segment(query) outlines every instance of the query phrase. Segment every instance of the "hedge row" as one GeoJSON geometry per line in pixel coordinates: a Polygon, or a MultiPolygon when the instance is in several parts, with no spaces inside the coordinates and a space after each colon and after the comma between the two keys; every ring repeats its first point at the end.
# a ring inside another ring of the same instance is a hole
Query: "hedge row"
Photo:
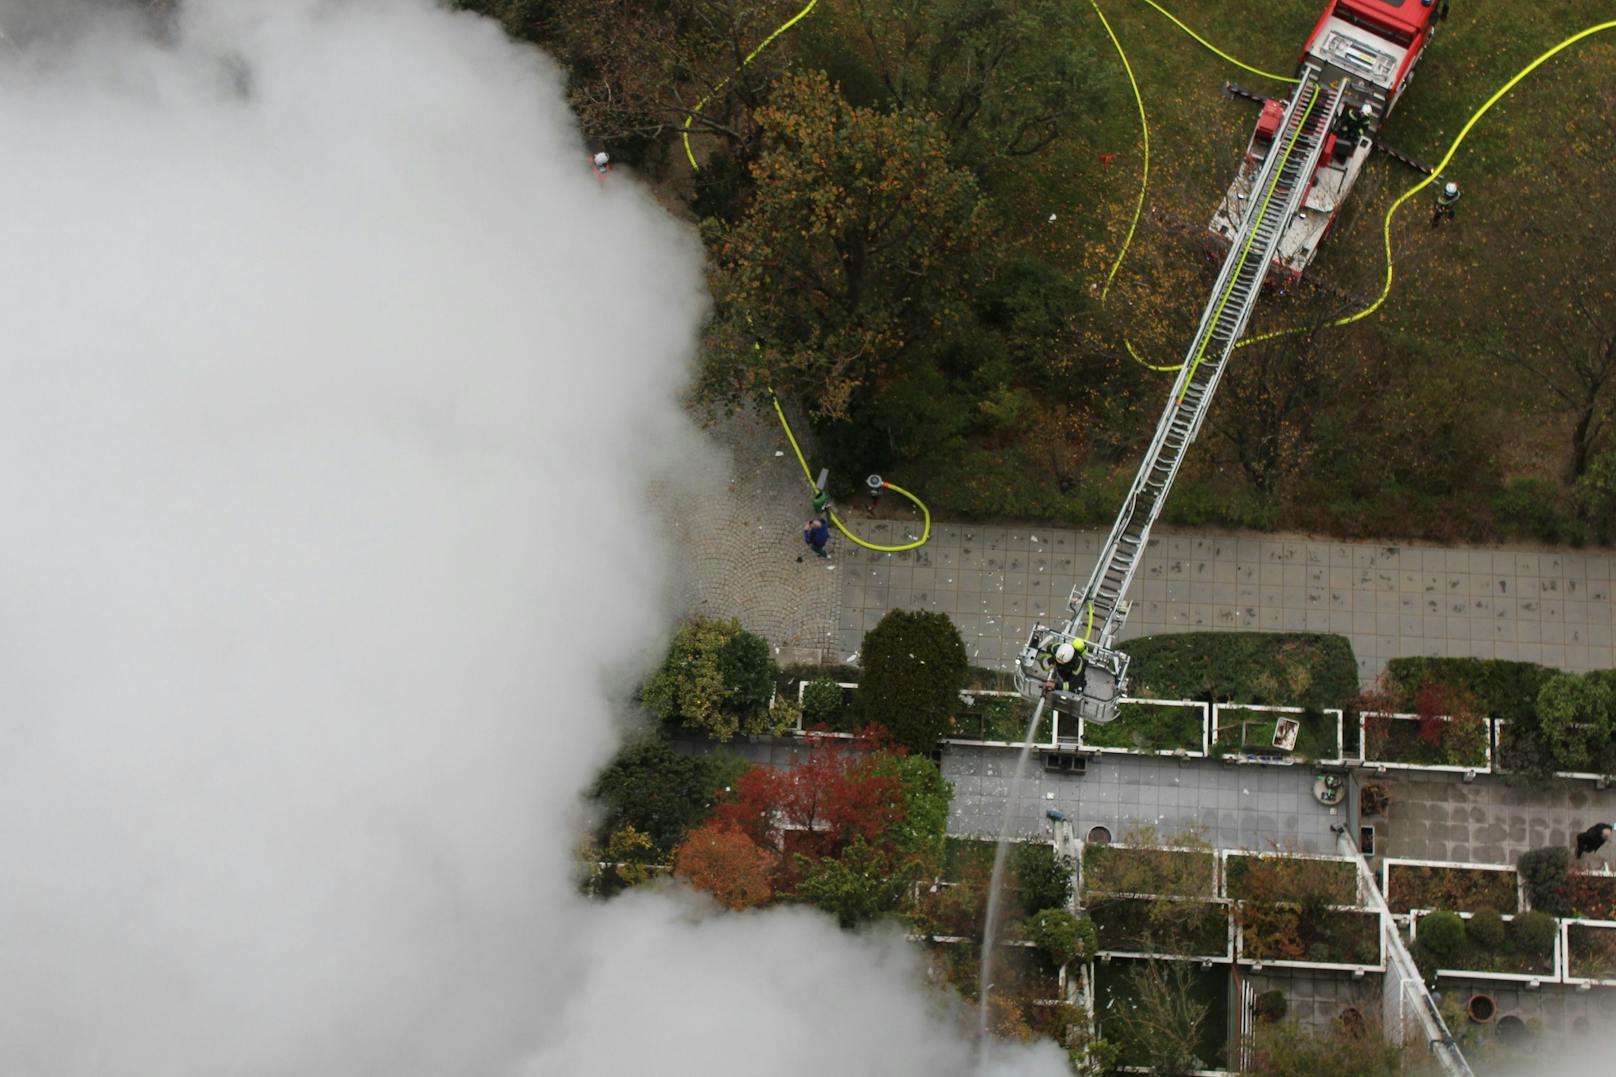
{"type": "Polygon", "coordinates": [[[1357,667],[1350,641],[1342,635],[1308,633],[1198,632],[1147,637],[1120,644],[1120,649],[1130,654],[1130,692],[1135,696],[1323,708],[1347,707],[1359,692],[1357,667]]]}

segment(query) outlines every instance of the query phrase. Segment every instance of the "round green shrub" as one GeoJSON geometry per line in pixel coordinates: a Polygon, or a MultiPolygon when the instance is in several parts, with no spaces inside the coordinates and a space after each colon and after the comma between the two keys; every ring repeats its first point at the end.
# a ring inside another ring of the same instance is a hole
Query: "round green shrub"
{"type": "Polygon", "coordinates": [[[1255,1001],[1255,1013],[1258,1020],[1268,1023],[1273,1023],[1283,1020],[1288,1011],[1288,1002],[1284,993],[1279,990],[1269,990],[1258,995],[1255,1001]]]}
{"type": "Polygon", "coordinates": [[[1473,915],[1467,925],[1467,934],[1476,944],[1490,950],[1502,949],[1505,937],[1505,926],[1500,914],[1495,910],[1480,910],[1473,915]]]}
{"type": "Polygon", "coordinates": [[[1518,858],[1517,871],[1524,881],[1529,903],[1533,909],[1560,916],[1570,915],[1571,909],[1564,892],[1571,865],[1571,852],[1568,848],[1551,846],[1528,851],[1518,858]]]}
{"type": "Polygon", "coordinates": [[[1435,956],[1442,958],[1449,957],[1458,952],[1465,942],[1466,928],[1464,921],[1456,912],[1438,911],[1420,918],[1417,930],[1417,941],[1420,946],[1435,956]]]}
{"type": "Polygon", "coordinates": [[[1518,949],[1523,953],[1546,958],[1552,954],[1558,927],[1555,918],[1547,913],[1535,910],[1518,915],[1515,922],[1515,939],[1518,949]]]}
{"type": "Polygon", "coordinates": [[[1074,960],[1085,959],[1093,954],[1097,946],[1097,931],[1092,921],[1086,917],[1079,918],[1067,910],[1059,908],[1045,908],[1028,921],[1028,937],[1058,965],[1064,965],[1074,960]]]}
{"type": "Polygon", "coordinates": [[[837,715],[842,703],[842,689],[834,682],[826,680],[815,680],[807,684],[803,690],[802,705],[805,722],[810,725],[825,724],[831,722],[837,715]]]}

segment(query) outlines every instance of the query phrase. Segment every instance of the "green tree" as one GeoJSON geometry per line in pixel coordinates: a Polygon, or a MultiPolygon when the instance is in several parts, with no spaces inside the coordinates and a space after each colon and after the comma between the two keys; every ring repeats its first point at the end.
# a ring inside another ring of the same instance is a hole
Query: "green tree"
{"type": "Polygon", "coordinates": [[[844,415],[855,390],[897,375],[905,360],[958,323],[966,310],[975,256],[986,235],[987,208],[971,173],[948,163],[947,140],[934,118],[911,111],[889,113],[851,106],[820,72],[782,76],[767,107],[757,113],[766,147],[751,169],[758,188],[746,212],[735,225],[710,221],[707,231],[716,253],[719,308],[708,341],[701,391],[709,403],[759,395],[769,386],[802,394],[814,415],[844,415]]]}
{"type": "Polygon", "coordinates": [[[1016,843],[1010,853],[1008,864],[1017,899],[1023,908],[1029,911],[1065,907],[1070,901],[1075,873],[1075,863],[1071,858],[1057,853],[1050,844],[1038,842],[1016,843]]]}
{"type": "Polygon", "coordinates": [[[810,50],[850,86],[850,97],[936,114],[954,148],[956,159],[980,169],[1041,152],[1066,134],[1099,106],[1094,73],[1115,82],[1110,69],[1096,64],[1082,11],[1060,0],[936,0],[923,4],[895,4],[881,0],[856,0],[838,7],[812,30],[810,50]]]}
{"type": "Polygon", "coordinates": [[[660,852],[669,853],[689,829],[706,819],[715,801],[715,792],[734,778],[737,758],[723,753],[705,758],[679,753],[658,737],[649,734],[629,741],[598,775],[589,794],[602,811],[600,834],[608,836],[629,828],[648,836],[660,852]]]}
{"type": "Polygon", "coordinates": [[[799,855],[797,859],[802,876],[793,896],[836,917],[842,927],[851,928],[874,919],[897,908],[918,876],[913,860],[906,860],[892,851],[856,838],[837,856],[813,860],[799,855]]]}
{"type": "Polygon", "coordinates": [[[1607,676],[1597,672],[1585,675],[1559,674],[1547,681],[1539,692],[1537,709],[1541,726],[1563,770],[1585,770],[1594,761],[1597,753],[1610,743],[1616,724],[1616,695],[1607,676]]]}
{"type": "Polygon", "coordinates": [[[959,692],[963,685],[967,664],[963,641],[951,620],[944,614],[926,611],[892,610],[865,635],[861,649],[860,687],[855,699],[862,722],[883,725],[897,742],[919,754],[930,755],[959,705],[959,692]]]}
{"type": "Polygon", "coordinates": [[[1191,966],[1183,962],[1150,960],[1127,973],[1133,1005],[1118,1008],[1114,1020],[1120,1034],[1118,1038],[1128,1056],[1137,1056],[1157,1074],[1176,1077],[1204,1067],[1215,1060],[1198,1058],[1198,1047],[1203,1027],[1209,1016],[1210,1007],[1193,996],[1191,966]]]}
{"type": "Polygon", "coordinates": [[[871,771],[879,775],[890,775],[899,781],[903,807],[902,818],[883,835],[883,839],[905,857],[917,858],[925,868],[940,864],[953,786],[943,777],[935,764],[925,756],[895,753],[878,753],[871,771]]]}
{"type": "Polygon", "coordinates": [[[1080,918],[1064,908],[1050,908],[1036,913],[1027,923],[1028,938],[1043,950],[1046,955],[1058,965],[1065,965],[1075,960],[1089,958],[1097,948],[1097,932],[1093,921],[1086,917],[1080,918]]]}
{"type": "Polygon", "coordinates": [[[743,631],[736,620],[697,618],[679,627],[663,665],[648,679],[640,694],[645,707],[662,720],[700,731],[722,742],[738,733],[777,733],[794,719],[794,710],[768,710],[778,670],[765,640],[743,631]]]}

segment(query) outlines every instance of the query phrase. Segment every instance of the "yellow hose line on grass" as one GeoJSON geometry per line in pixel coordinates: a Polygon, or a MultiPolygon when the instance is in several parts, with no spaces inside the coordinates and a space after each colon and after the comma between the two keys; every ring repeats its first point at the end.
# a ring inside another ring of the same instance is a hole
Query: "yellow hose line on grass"
{"type": "Polygon", "coordinates": [[[1101,296],[1102,303],[1106,300],[1110,287],[1131,244],[1141,215],[1148,187],[1150,160],[1150,146],[1148,120],[1141,92],[1126,53],[1096,0],[1089,0],[1121,61],[1135,99],[1140,122],[1143,152],[1143,163],[1138,196],[1132,219],[1121,247],[1106,277],[1101,296]]]}
{"type": "MultiPolygon", "coordinates": [[[[913,493],[892,483],[883,481],[881,485],[903,496],[918,507],[923,515],[923,533],[919,539],[903,545],[880,545],[863,540],[848,529],[832,509],[829,513],[830,519],[843,535],[858,546],[874,551],[891,553],[902,552],[918,548],[929,540],[931,519],[928,507],[913,493]]],[[[777,396],[770,390],[771,400],[790,444],[803,470],[807,484],[817,493],[819,492],[811,470],[794,435],[777,396]]]]}
{"type": "Polygon", "coordinates": [[[691,124],[711,98],[721,91],[733,77],[778,37],[810,13],[819,0],[808,0],[807,4],[791,18],[775,30],[745,56],[739,68],[719,81],[707,94],[700,98],[683,123],[681,133],[683,147],[693,171],[700,171],[691,149],[689,137],[691,124]]]}
{"type": "Polygon", "coordinates": [[[1154,0],[1143,1],[1164,16],[1181,30],[1207,49],[1226,61],[1245,71],[1267,78],[1291,84],[1299,83],[1299,79],[1265,71],[1244,63],[1218,48],[1197,33],[1154,0]]]}
{"type": "MultiPolygon", "coordinates": [[[[1410,199],[1426,187],[1437,183],[1443,170],[1450,162],[1476,123],[1513,88],[1538,67],[1563,50],[1592,35],[1616,28],[1616,21],[1607,21],[1587,28],[1565,39],[1540,55],[1519,71],[1492,95],[1467,121],[1429,177],[1422,179],[1397,199],[1388,210],[1383,221],[1383,236],[1386,265],[1385,279],[1379,296],[1368,308],[1328,323],[1336,327],[1348,325],[1367,317],[1379,309],[1388,297],[1393,283],[1394,270],[1390,230],[1393,216],[1410,199]]],[[[1274,331],[1240,341],[1237,347],[1308,331],[1304,328],[1291,328],[1274,331]]]]}

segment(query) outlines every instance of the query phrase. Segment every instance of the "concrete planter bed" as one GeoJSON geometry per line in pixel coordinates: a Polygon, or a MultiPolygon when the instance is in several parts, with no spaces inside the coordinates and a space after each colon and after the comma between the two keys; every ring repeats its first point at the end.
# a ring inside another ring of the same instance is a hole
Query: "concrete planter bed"
{"type": "MultiPolygon", "coordinates": [[[[1429,959],[1436,965],[1436,975],[1441,977],[1538,983],[1560,979],[1561,950],[1558,929],[1546,952],[1533,949],[1522,936],[1522,919],[1515,916],[1503,915],[1504,937],[1501,945],[1495,946],[1483,943],[1467,936],[1456,952],[1446,955],[1429,954],[1429,959]]],[[[1420,923],[1434,911],[1422,908],[1411,915],[1409,937],[1417,952],[1420,923]]],[[[1471,912],[1458,913],[1467,926],[1475,919],[1471,912]]]]}
{"type": "Polygon", "coordinates": [[[1124,752],[1134,754],[1204,757],[1208,751],[1210,735],[1209,705],[1202,702],[1179,700],[1157,700],[1124,698],[1119,706],[1117,719],[1103,724],[1078,723],[1078,737],[1082,746],[1104,752],[1124,752]]]}
{"type": "MultiPolygon", "coordinates": [[[[1120,1015],[1132,1011],[1137,999],[1133,971],[1144,965],[1143,961],[1119,958],[1095,963],[1091,971],[1093,986],[1093,1014],[1098,1035],[1121,1046],[1123,1051],[1118,1069],[1125,1072],[1146,1072],[1149,1060],[1138,1043],[1129,1042],[1120,1023],[1120,1015]]],[[[1196,1049],[1197,1060],[1206,1068],[1190,1071],[1195,1074],[1224,1072],[1215,1068],[1226,1061],[1230,1020],[1230,979],[1227,967],[1198,968],[1188,965],[1190,979],[1188,993],[1193,1000],[1207,1007],[1206,1017],[1201,1027],[1196,1049]]]]}
{"type": "MultiPolygon", "coordinates": [[[[995,993],[1036,1003],[1057,1003],[1064,1000],[1066,991],[1066,972],[1031,943],[1008,941],[997,944],[994,954],[993,989],[995,993]]],[[[929,962],[951,983],[976,983],[980,967],[981,944],[975,939],[956,937],[919,937],[918,941],[926,948],[929,962]]]]}
{"type": "Polygon", "coordinates": [[[1485,719],[1474,719],[1475,725],[1455,724],[1453,719],[1445,717],[1423,718],[1419,715],[1366,712],[1358,716],[1360,747],[1364,764],[1379,768],[1468,773],[1490,773],[1492,768],[1491,734],[1485,719]],[[1461,730],[1468,730],[1467,739],[1461,739],[1461,730]]]}
{"type": "Polygon", "coordinates": [[[1591,871],[1573,871],[1568,875],[1564,889],[1565,896],[1577,918],[1598,921],[1616,921],[1616,875],[1591,871]]]}
{"type": "Polygon", "coordinates": [[[1082,893],[1096,893],[1211,898],[1217,895],[1216,856],[1209,850],[1083,843],[1080,855],[1080,888],[1082,893]]]}
{"type": "Polygon", "coordinates": [[[1331,905],[1361,907],[1360,875],[1357,865],[1347,858],[1319,854],[1243,853],[1224,849],[1220,854],[1222,861],[1222,892],[1225,897],[1236,900],[1249,900],[1253,895],[1254,871],[1267,874],[1264,884],[1279,892],[1293,894],[1302,889],[1326,894],[1331,905]]]}
{"type": "MultiPolygon", "coordinates": [[[[847,682],[832,682],[840,691],[840,702],[831,714],[810,718],[805,714],[799,717],[796,732],[801,733],[824,725],[832,733],[851,734],[856,731],[856,719],[853,712],[852,701],[858,684],[847,682]]],[[[800,706],[804,703],[810,683],[823,683],[819,682],[800,681],[797,686],[797,701],[800,706]]]]}
{"type": "Polygon", "coordinates": [[[1114,955],[1213,959],[1227,962],[1234,956],[1228,905],[1213,899],[1180,899],[1138,896],[1097,898],[1086,903],[1086,912],[1094,922],[1099,939],[1098,952],[1114,955]]]}
{"type": "MultiPolygon", "coordinates": [[[[1505,746],[1509,721],[1502,719],[1493,720],[1495,748],[1493,758],[1495,759],[1494,768],[1495,773],[1512,773],[1500,763],[1506,757],[1505,746]]],[[[1554,776],[1567,779],[1591,781],[1598,783],[1609,782],[1616,774],[1616,758],[1610,761],[1612,770],[1608,772],[1600,772],[1596,770],[1570,771],[1553,771],[1554,776]]]]}
{"type": "Polygon", "coordinates": [[[1234,762],[1275,765],[1290,765],[1300,762],[1335,764],[1343,762],[1342,713],[1339,709],[1318,711],[1297,707],[1218,703],[1212,707],[1211,753],[1234,762]]]}
{"type": "Polygon", "coordinates": [[[1567,919],[1560,923],[1563,973],[1562,982],[1575,985],[1616,986],[1616,921],[1600,921],[1581,919],[1567,919]]]}
{"type": "Polygon", "coordinates": [[[1382,863],[1382,891],[1392,912],[1402,914],[1414,909],[1450,909],[1460,912],[1473,912],[1489,909],[1503,913],[1517,913],[1521,908],[1519,881],[1514,868],[1500,865],[1458,865],[1391,858],[1382,863]]]}
{"type": "MultiPolygon", "coordinates": [[[[960,693],[961,705],[946,739],[963,742],[993,745],[1021,745],[1036,705],[1014,692],[979,690],[960,693]]],[[[1046,708],[1033,739],[1033,744],[1054,744],[1053,712],[1046,708]]]]}
{"type": "Polygon", "coordinates": [[[1376,913],[1348,907],[1330,907],[1321,914],[1306,915],[1295,905],[1261,906],[1249,903],[1237,903],[1233,912],[1237,926],[1237,960],[1242,964],[1265,967],[1320,968],[1343,970],[1383,970],[1385,966],[1381,948],[1380,916],[1376,913]]]}

